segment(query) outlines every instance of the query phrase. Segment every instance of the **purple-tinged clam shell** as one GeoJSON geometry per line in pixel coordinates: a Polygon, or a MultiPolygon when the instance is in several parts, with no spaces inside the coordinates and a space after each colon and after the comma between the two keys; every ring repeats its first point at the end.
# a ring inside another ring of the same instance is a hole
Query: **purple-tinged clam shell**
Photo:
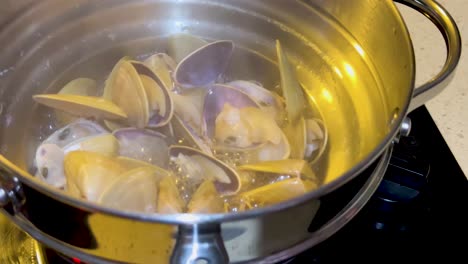
{"type": "Polygon", "coordinates": [[[223,109],[225,104],[228,103],[233,107],[238,108],[250,107],[254,107],[259,108],[258,104],[251,98],[246,94],[236,89],[226,85],[218,84],[214,84],[210,89],[208,93],[205,98],[203,113],[204,123],[204,131],[209,138],[213,138],[215,133],[215,125],[216,119],[223,109]]]}
{"type": "Polygon", "coordinates": [[[172,161],[177,164],[183,173],[188,174],[192,178],[198,181],[213,180],[218,192],[224,195],[237,193],[240,189],[241,185],[239,176],[236,171],[221,161],[198,150],[189,147],[179,146],[171,146],[169,149],[169,155],[172,161]]]}
{"type": "Polygon", "coordinates": [[[120,155],[122,156],[139,160],[155,165],[162,168],[167,168],[169,163],[168,150],[168,145],[166,141],[166,136],[157,132],[145,129],[127,128],[123,128],[112,132],[119,142],[120,146],[119,151],[120,155]]]}
{"type": "Polygon", "coordinates": [[[139,75],[148,77],[150,79],[147,81],[143,80],[144,77],[141,77],[148,99],[150,107],[151,105],[148,127],[160,127],[165,125],[169,122],[172,117],[174,110],[174,105],[171,97],[170,97],[168,88],[164,83],[149,67],[142,63],[136,62],[132,62],[132,64],[139,75]]]}
{"type": "Polygon", "coordinates": [[[234,49],[234,45],[232,41],[221,40],[214,42],[208,44],[191,53],[179,63],[175,70],[174,76],[177,84],[185,88],[202,87],[209,85],[215,82],[218,78],[226,69],[230,61],[234,49]]]}

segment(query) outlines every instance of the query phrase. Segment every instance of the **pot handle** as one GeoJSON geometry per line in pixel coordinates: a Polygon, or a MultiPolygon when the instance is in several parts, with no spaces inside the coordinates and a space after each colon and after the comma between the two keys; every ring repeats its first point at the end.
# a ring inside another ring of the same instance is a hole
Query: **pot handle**
{"type": "Polygon", "coordinates": [[[445,63],[441,71],[433,78],[421,86],[414,89],[413,98],[409,107],[409,112],[423,105],[428,101],[440,93],[450,82],[454,75],[455,69],[460,59],[461,53],[461,36],[455,21],[443,6],[436,1],[432,0],[394,0],[394,1],[410,7],[423,14],[435,24],[443,36],[447,47],[447,54],[445,63]]]}

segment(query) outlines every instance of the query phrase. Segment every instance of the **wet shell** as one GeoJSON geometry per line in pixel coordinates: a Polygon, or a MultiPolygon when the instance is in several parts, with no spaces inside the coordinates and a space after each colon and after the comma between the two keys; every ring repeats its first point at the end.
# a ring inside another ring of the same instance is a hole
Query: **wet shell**
{"type": "Polygon", "coordinates": [[[281,140],[279,144],[268,143],[252,151],[251,158],[250,162],[255,162],[275,160],[279,160],[286,159],[291,157],[291,144],[285,134],[281,132],[281,140]]]}
{"type": "Polygon", "coordinates": [[[148,124],[150,116],[147,96],[139,75],[130,61],[126,59],[122,59],[115,66],[106,82],[104,90],[104,98],[113,102],[121,108],[128,115],[127,123],[133,127],[140,128],[145,128],[148,124]]]}
{"type": "Polygon", "coordinates": [[[94,152],[109,156],[116,156],[119,152],[119,143],[113,135],[109,133],[104,134],[96,135],[83,138],[72,142],[63,148],[65,155],[69,152],[78,150],[94,152]]]}
{"type": "Polygon", "coordinates": [[[66,183],[66,178],[64,172],[63,162],[65,156],[63,151],[60,147],[55,144],[48,144],[46,143],[39,146],[36,152],[35,159],[35,165],[37,169],[36,177],[52,186],[56,188],[61,188],[65,187],[66,183]]]}
{"type": "Polygon", "coordinates": [[[95,135],[96,135],[108,132],[103,127],[96,123],[85,119],[79,119],[63,127],[56,131],[47,138],[43,143],[55,144],[62,148],[67,145],[76,140],[95,135]]]}
{"type": "Polygon", "coordinates": [[[164,135],[147,129],[125,128],[114,131],[113,134],[119,142],[120,148],[120,155],[122,156],[139,160],[155,165],[162,168],[167,168],[169,161],[168,150],[168,146],[164,135]]]}
{"type": "Polygon", "coordinates": [[[141,167],[126,172],[118,177],[119,178],[115,181],[103,192],[98,201],[102,205],[113,208],[126,211],[134,211],[146,213],[152,213],[156,212],[157,192],[157,185],[161,176],[149,167],[141,167]]]}
{"type": "Polygon", "coordinates": [[[217,190],[213,181],[208,180],[202,183],[197,189],[193,195],[187,207],[187,212],[190,213],[206,214],[215,213],[224,213],[224,202],[217,190]]]}
{"type": "Polygon", "coordinates": [[[303,113],[305,108],[305,97],[302,88],[297,80],[296,75],[287,55],[283,49],[281,44],[278,39],[276,43],[278,62],[281,80],[281,86],[285,100],[287,113],[289,122],[294,124],[294,123],[298,122],[301,117],[303,117],[303,113]]]}
{"type": "Polygon", "coordinates": [[[326,148],[328,141],[328,133],[326,127],[322,121],[318,119],[306,119],[306,141],[305,158],[311,161],[311,163],[315,163],[323,154],[326,148]]]}
{"type": "Polygon", "coordinates": [[[234,45],[232,41],[221,40],[214,42],[208,44],[191,53],[180,62],[175,70],[174,76],[176,83],[182,87],[186,88],[203,87],[214,83],[218,78],[226,69],[230,61],[234,49],[234,45]]]}
{"type": "Polygon", "coordinates": [[[218,192],[224,195],[236,193],[240,190],[240,179],[237,172],[221,161],[198,150],[192,148],[180,146],[171,146],[169,149],[169,153],[172,161],[176,163],[185,173],[190,175],[193,178],[200,181],[209,180],[213,180],[218,192]]]}
{"type": "MultiPolygon", "coordinates": [[[[67,94],[87,96],[97,96],[97,84],[95,80],[87,78],[80,78],[73,80],[66,84],[57,94],[67,94]]],[[[65,125],[71,123],[80,117],[74,116],[59,110],[60,111],[55,111],[56,118],[60,124],[65,125]]]]}
{"type": "Polygon", "coordinates": [[[189,147],[195,148],[200,150],[206,154],[212,156],[213,154],[210,147],[207,142],[194,132],[195,131],[185,124],[184,121],[175,114],[172,120],[174,134],[177,139],[184,139],[180,143],[189,147]]]}
{"type": "Polygon", "coordinates": [[[80,197],[93,202],[97,202],[105,190],[118,179],[120,174],[124,172],[125,168],[120,165],[113,158],[97,153],[85,151],[74,151],[66,154],[64,161],[64,168],[67,181],[67,185],[66,189],[72,196],[80,197]]]}
{"type": "Polygon", "coordinates": [[[259,107],[256,102],[252,99],[246,94],[226,85],[217,84],[212,86],[206,96],[203,109],[204,129],[206,135],[210,138],[214,138],[215,134],[215,126],[216,120],[218,116],[222,111],[225,105],[228,104],[233,107],[238,109],[248,107],[259,107]]]}
{"type": "Polygon", "coordinates": [[[64,94],[43,94],[41,95],[34,95],[33,99],[37,102],[52,108],[57,109],[76,116],[85,117],[92,117],[100,119],[116,120],[127,119],[127,114],[119,106],[108,100],[98,97],[64,94]]]}
{"type": "Polygon", "coordinates": [[[239,80],[238,80],[227,83],[228,86],[238,89],[248,95],[259,105],[261,109],[275,117],[275,119],[280,125],[285,118],[285,110],[283,104],[282,98],[275,93],[264,88],[258,84],[249,81],[239,80]]]}
{"type": "Polygon", "coordinates": [[[173,84],[171,73],[175,70],[176,66],[176,62],[170,57],[166,54],[162,53],[158,53],[151,56],[144,61],[144,64],[150,68],[161,80],[164,84],[167,89],[172,90],[173,84]]]}
{"type": "Polygon", "coordinates": [[[185,202],[181,197],[173,177],[169,176],[162,179],[159,183],[159,193],[158,197],[157,202],[158,213],[165,214],[171,214],[182,213],[185,207],[185,202]]]}
{"type": "Polygon", "coordinates": [[[168,89],[159,77],[149,68],[145,65],[141,63],[137,62],[132,62],[133,66],[139,75],[146,93],[149,107],[150,107],[150,114],[149,116],[148,127],[160,127],[165,125],[169,122],[172,117],[174,110],[174,104],[170,95],[168,89]]]}
{"type": "Polygon", "coordinates": [[[170,93],[174,103],[174,110],[177,115],[190,127],[198,133],[201,133],[202,125],[203,118],[202,117],[205,98],[207,91],[205,88],[192,88],[194,89],[187,90],[180,94],[176,93],[170,93]]]}

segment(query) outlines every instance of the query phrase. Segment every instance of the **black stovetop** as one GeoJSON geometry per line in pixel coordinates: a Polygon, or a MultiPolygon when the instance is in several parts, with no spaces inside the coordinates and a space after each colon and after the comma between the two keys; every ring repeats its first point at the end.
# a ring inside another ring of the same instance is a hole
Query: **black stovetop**
{"type": "Polygon", "coordinates": [[[409,137],[402,138],[395,146],[391,162],[383,181],[378,190],[371,200],[355,218],[342,229],[326,241],[288,261],[286,263],[397,263],[423,263],[427,261],[442,263],[468,263],[468,182],[466,178],[426,108],[424,106],[412,112],[409,116],[412,121],[412,129],[409,137]]]}

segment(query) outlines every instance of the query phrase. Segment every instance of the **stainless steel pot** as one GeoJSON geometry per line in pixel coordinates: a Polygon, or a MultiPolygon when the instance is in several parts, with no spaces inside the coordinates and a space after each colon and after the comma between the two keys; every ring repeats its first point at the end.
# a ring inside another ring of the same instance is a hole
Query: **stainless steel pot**
{"type": "Polygon", "coordinates": [[[398,135],[406,113],[436,95],[452,77],[461,53],[461,39],[455,23],[443,7],[431,0],[398,0],[426,15],[437,25],[446,40],[448,56],[441,73],[422,87],[414,89],[415,66],[413,48],[405,25],[393,1],[354,0],[305,0],[301,1],[263,0],[203,0],[155,0],[127,1],[123,0],[77,1],[44,0],[40,1],[6,1],[0,36],[3,47],[0,53],[1,152],[6,158],[0,156],[0,203],[6,216],[38,241],[67,255],[75,256],[92,263],[105,263],[113,261],[139,263],[212,263],[253,261],[272,262],[284,259],[318,243],[333,234],[358,212],[378,185],[388,162],[391,141],[398,135]],[[299,78],[330,131],[327,160],[316,169],[323,178],[323,186],[304,196],[275,206],[234,214],[198,215],[148,215],[111,210],[71,198],[51,189],[25,173],[30,166],[32,153],[41,135],[49,133],[48,127],[40,126],[49,116],[32,102],[31,95],[46,91],[55,91],[67,81],[78,76],[101,78],[122,55],[136,56],[164,49],[163,35],[176,32],[187,32],[213,39],[232,39],[239,47],[230,71],[231,75],[260,80],[268,86],[275,86],[279,79],[275,64],[274,39],[280,39],[293,58],[299,78]],[[320,204],[320,198],[341,187],[371,165],[376,164],[374,171],[353,199],[341,212],[313,233],[308,228],[320,204]]]}

